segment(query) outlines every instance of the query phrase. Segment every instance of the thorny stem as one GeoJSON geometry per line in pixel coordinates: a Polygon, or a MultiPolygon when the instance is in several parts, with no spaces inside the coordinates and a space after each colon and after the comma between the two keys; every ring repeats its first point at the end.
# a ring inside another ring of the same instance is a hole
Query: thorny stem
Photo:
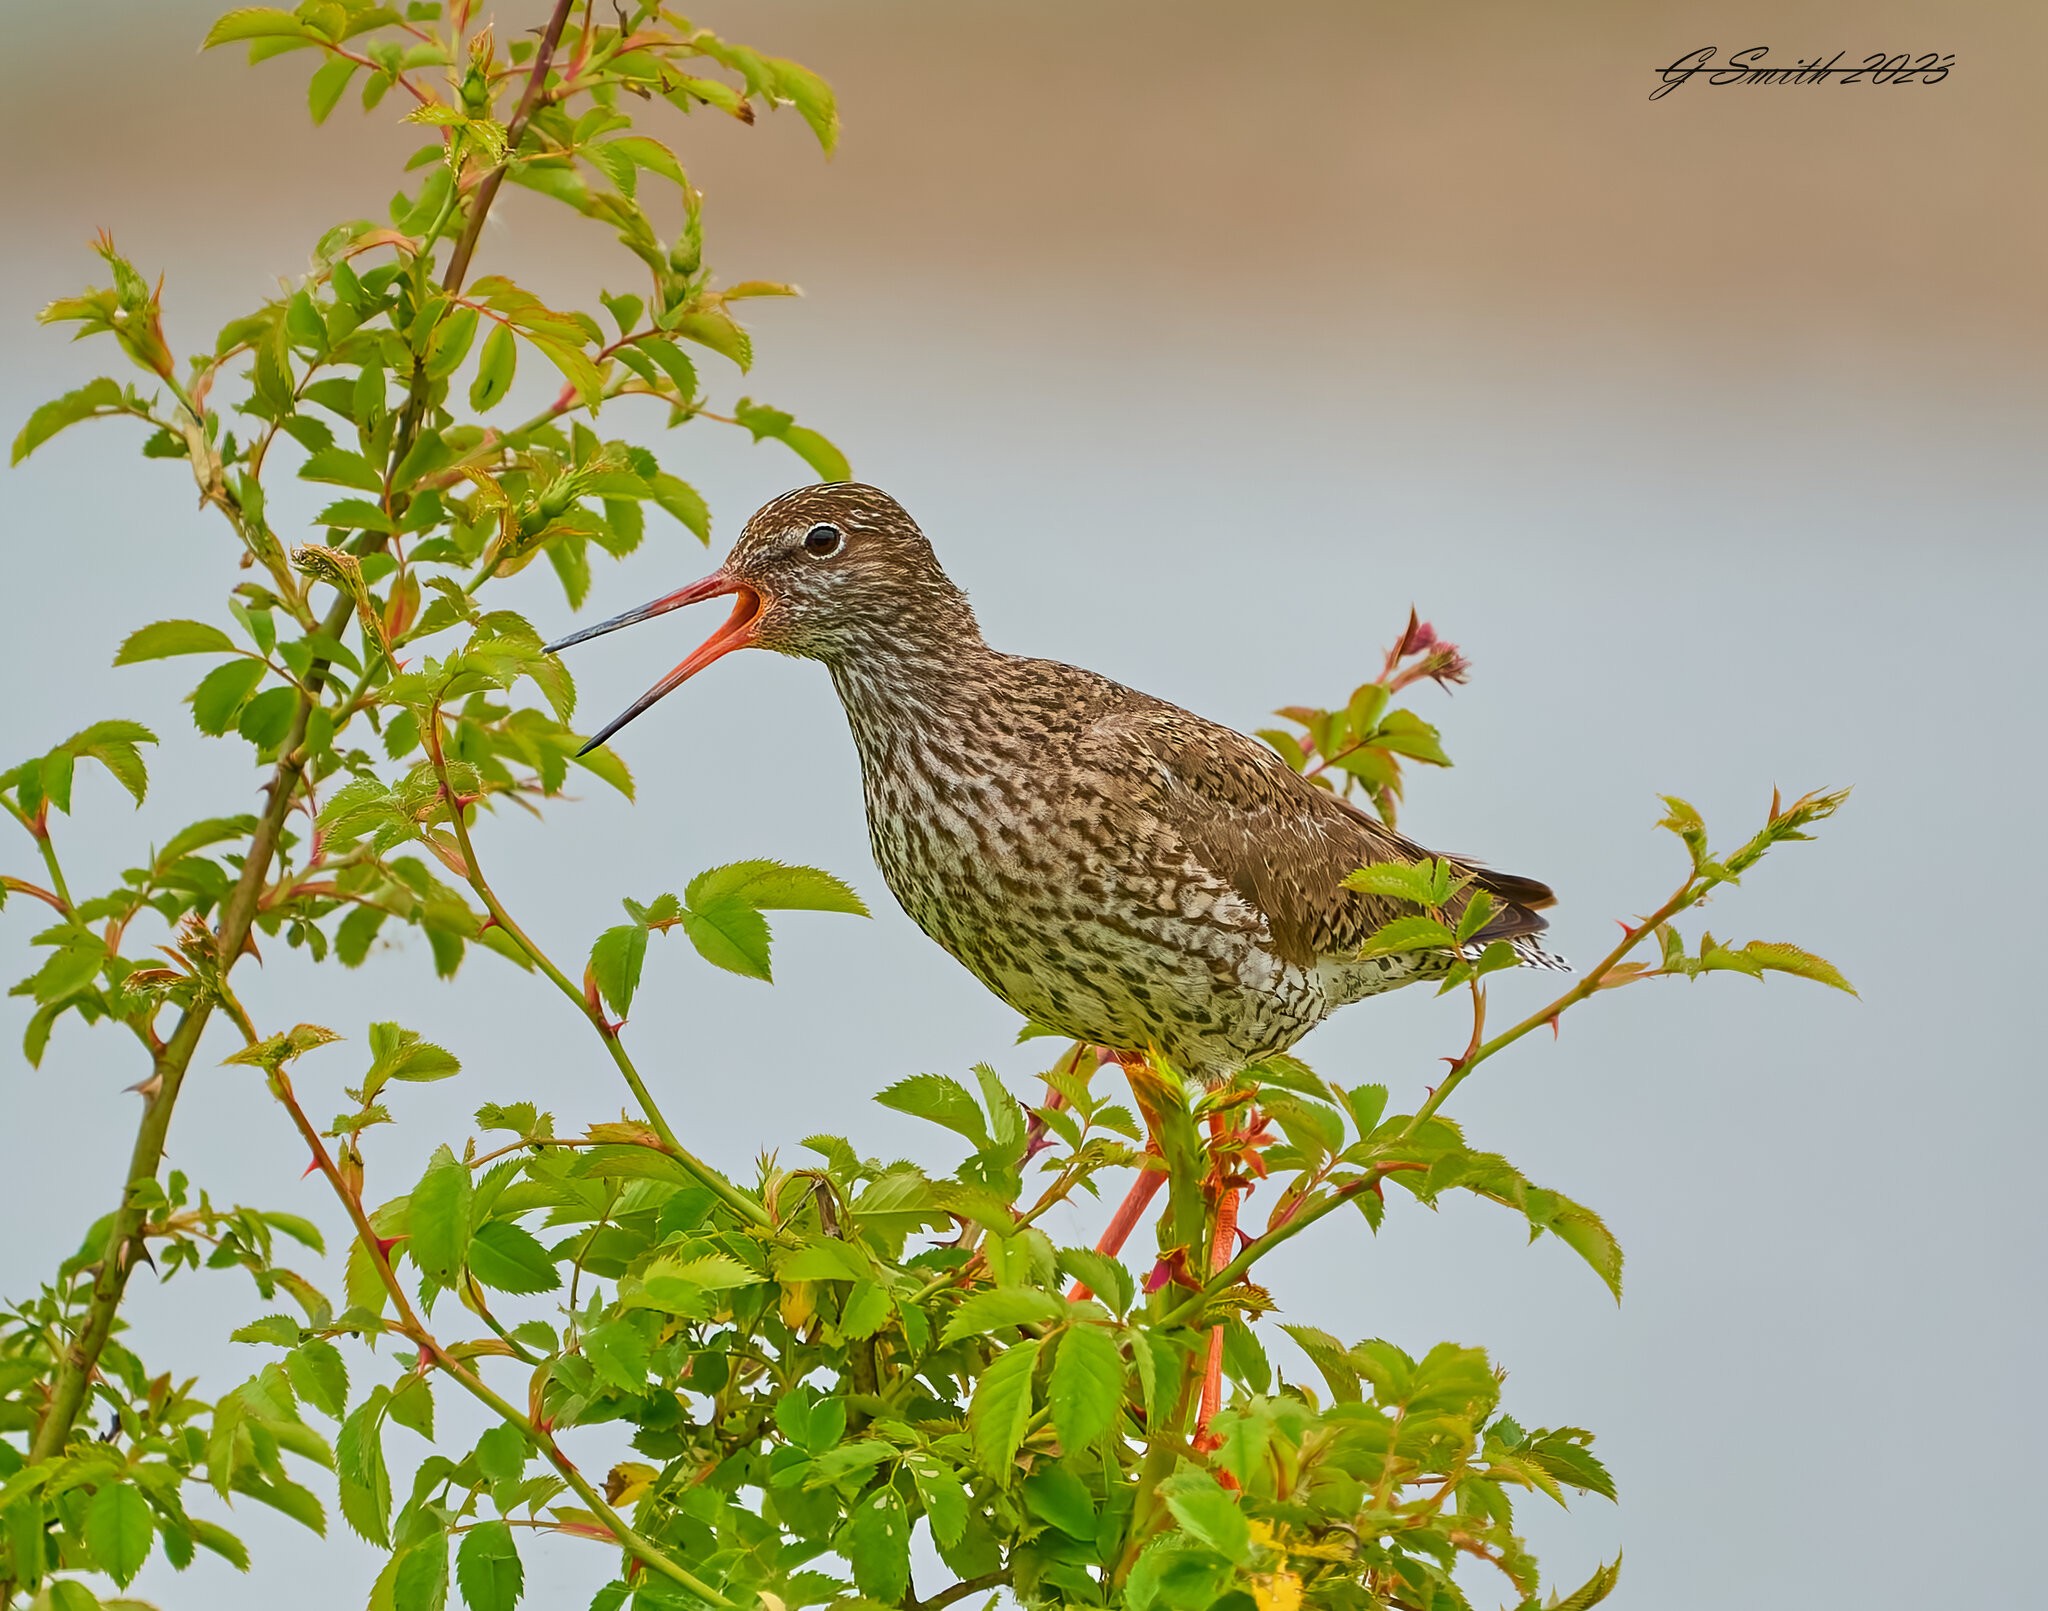
{"type": "Polygon", "coordinates": [[[505,908],[483,874],[463,813],[464,809],[449,777],[442,739],[439,706],[432,708],[423,737],[444,796],[469,884],[497,925],[593,1026],[666,1151],[744,1221],[760,1229],[773,1223],[766,1209],[727,1180],[724,1175],[683,1147],[658,1107],[620,1037],[598,1006],[542,951],[505,908]]]}
{"type": "MultiPolygon", "coordinates": [[[[486,219],[511,164],[532,113],[539,102],[554,53],[575,0],[556,0],[514,114],[506,129],[506,161],[493,168],[478,185],[443,277],[442,290],[451,293],[459,290],[466,277],[486,219]]],[[[424,374],[408,399],[399,435],[408,440],[416,433],[427,404],[424,374]]],[[[451,202],[459,193],[459,187],[451,190],[451,202]]]]}
{"type": "Polygon", "coordinates": [[[726,1611],[741,1611],[735,1603],[683,1567],[632,1528],[605,1500],[561,1449],[551,1433],[499,1395],[424,1327],[362,1206],[361,1198],[342,1178],[320,1136],[296,1098],[286,1073],[279,1069],[271,1075],[271,1088],[311,1151],[313,1161],[340,1200],[396,1311],[399,1330],[469,1393],[506,1422],[517,1427],[535,1451],[549,1461],[589,1509],[604,1523],[622,1548],[649,1569],[670,1579],[688,1592],[726,1611]]]}
{"type": "MultiPolygon", "coordinates": [[[[135,1189],[142,1181],[155,1181],[181,1084],[219,996],[210,991],[193,1000],[156,1056],[127,1172],[122,1201],[113,1217],[85,1316],[72,1343],[61,1355],[48,1404],[28,1453],[31,1464],[48,1459],[65,1449],[83,1406],[99,1360],[110,1338],[147,1215],[135,1189]]],[[[308,759],[303,748],[313,702],[301,697],[269,786],[269,799],[252,837],[236,886],[221,909],[215,965],[224,977],[242,952],[252,928],[268,870],[308,759]]],[[[316,686],[324,667],[314,666],[316,686]]]]}
{"type": "MultiPolygon", "coordinates": [[[[1568,990],[1511,1028],[1468,1048],[1412,1118],[1405,1134],[1411,1134],[1435,1114],[1472,1069],[1533,1031],[1556,1020],[1565,1011],[1596,993],[1619,963],[1668,920],[1697,901],[1723,879],[1708,874],[1692,876],[1657,910],[1626,931],[1621,941],[1568,990]]],[[[1323,1197],[1304,1204],[1287,1220],[1256,1239],[1164,1318],[1162,1324],[1184,1324],[1221,1293],[1244,1278],[1257,1260],[1391,1173],[1424,1170],[1428,1165],[1412,1162],[1385,1162],[1373,1165],[1366,1174],[1323,1197]]]]}
{"type": "MultiPolygon", "coordinates": [[[[1693,875],[1653,914],[1626,930],[1620,942],[1568,990],[1508,1030],[1468,1048],[1418,1110],[1405,1133],[1412,1134],[1437,1111],[1474,1068],[1529,1033],[1558,1019],[1563,1012],[1599,991],[1608,974],[1657,929],[1682,910],[1694,904],[1721,879],[1693,875]]],[[[1483,1015],[1475,1025],[1475,1036],[1483,1024],[1483,1015]]]]}
{"type": "MultiPolygon", "coordinates": [[[[137,1201],[136,1185],[156,1178],[181,1084],[218,999],[206,992],[185,1009],[171,1035],[154,1054],[152,1075],[144,1084],[146,1106],[133,1145],[121,1203],[114,1214],[85,1315],[71,1345],[63,1351],[28,1456],[30,1464],[47,1460],[67,1447],[115,1322],[147,1214],[137,1201]]],[[[221,909],[216,960],[223,977],[241,955],[256,917],[269,869],[310,759],[305,742],[313,709],[329,673],[327,662],[313,662],[267,788],[267,803],[250,840],[237,883],[221,909]]],[[[509,133],[514,147],[537,100],[572,0],[558,0],[509,133]]],[[[484,182],[473,202],[449,268],[449,284],[459,286],[506,169],[499,167],[484,182]]],[[[320,625],[331,636],[339,636],[353,611],[352,601],[343,596],[320,625]]],[[[202,477],[202,489],[239,530],[242,517],[236,503],[202,477]]],[[[417,432],[418,419],[411,412],[394,442],[392,464],[401,462],[417,432]]],[[[172,377],[165,377],[196,426],[203,416],[193,398],[172,377]]],[[[190,433],[196,468],[208,451],[201,429],[190,433]]]]}

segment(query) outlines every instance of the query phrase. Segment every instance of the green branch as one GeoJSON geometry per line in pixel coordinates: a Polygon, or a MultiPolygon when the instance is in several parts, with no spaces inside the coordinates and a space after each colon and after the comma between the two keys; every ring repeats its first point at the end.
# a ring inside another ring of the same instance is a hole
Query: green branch
{"type": "Polygon", "coordinates": [[[661,1111],[613,1025],[605,1018],[601,1007],[548,957],[511,915],[484,876],[464,817],[465,805],[449,777],[444,750],[440,706],[432,707],[422,737],[446,803],[468,882],[492,920],[577,1009],[591,1023],[667,1153],[741,1219],[758,1228],[769,1228],[773,1221],[763,1205],[740,1190],[720,1172],[684,1147],[661,1111]]]}
{"type": "Polygon", "coordinates": [[[364,1248],[398,1315],[398,1329],[471,1395],[524,1435],[530,1447],[548,1461],[627,1553],[648,1568],[723,1611],[742,1611],[735,1603],[677,1563],[623,1519],[566,1455],[551,1433],[499,1395],[427,1330],[414,1307],[363,1207],[360,1195],[345,1182],[320,1136],[296,1098],[287,1075],[279,1068],[270,1075],[271,1092],[285,1108],[312,1154],[313,1163],[337,1195],[349,1217],[355,1239],[364,1248]]]}

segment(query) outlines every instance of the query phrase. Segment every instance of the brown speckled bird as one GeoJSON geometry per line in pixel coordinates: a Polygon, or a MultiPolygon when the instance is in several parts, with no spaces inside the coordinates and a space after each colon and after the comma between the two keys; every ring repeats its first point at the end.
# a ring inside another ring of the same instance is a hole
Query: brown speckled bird
{"type": "MultiPolygon", "coordinates": [[[[1287,1049],[1337,1007],[1445,971],[1452,959],[1443,951],[1360,958],[1367,937],[1412,906],[1345,888],[1344,876],[1367,862],[1416,861],[1431,853],[1298,775],[1263,744],[1077,666],[1002,653],[985,644],[965,595],[940,568],[929,542],[899,503],[873,487],[850,483],[802,487],[756,512],[718,572],[693,585],[560,640],[563,647],[701,600],[731,594],[737,602],[725,625],[591,742],[597,745],[720,655],[749,645],[825,662],[845,709],[861,761],[873,854],[892,893],[916,923],[1010,1006],[1060,1034],[1138,1057],[1156,1055],[1180,1073],[1214,1086],[1254,1061],[1287,1049]]],[[[1527,965],[1563,967],[1537,943],[1548,887],[1451,859],[1500,904],[1474,944],[1505,939],[1527,965]]]]}

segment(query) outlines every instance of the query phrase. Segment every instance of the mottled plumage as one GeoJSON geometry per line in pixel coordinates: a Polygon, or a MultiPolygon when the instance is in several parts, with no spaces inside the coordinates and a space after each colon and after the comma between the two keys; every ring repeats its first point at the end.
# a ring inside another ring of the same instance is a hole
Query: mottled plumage
{"type": "MultiPolygon", "coordinates": [[[[1411,906],[1344,888],[1344,876],[1366,862],[1420,859],[1430,853],[1295,773],[1261,743],[1082,668],[1002,653],[985,645],[964,595],[946,578],[922,533],[894,500],[865,485],[804,487],[770,502],[752,518],[717,578],[579,637],[718,591],[741,595],[726,632],[672,674],[636,711],[725,649],[748,643],[826,662],[860,754],[873,853],[891,891],[916,923],[1012,1007],[1064,1035],[1129,1052],[1157,1052],[1180,1072],[1212,1083],[1291,1045],[1336,1007],[1445,970],[1442,952],[1359,959],[1366,937],[1411,906]]],[[[1480,939],[1507,939],[1529,964],[1561,966],[1535,942],[1551,892],[1540,883],[1458,863],[1500,903],[1480,939]]]]}

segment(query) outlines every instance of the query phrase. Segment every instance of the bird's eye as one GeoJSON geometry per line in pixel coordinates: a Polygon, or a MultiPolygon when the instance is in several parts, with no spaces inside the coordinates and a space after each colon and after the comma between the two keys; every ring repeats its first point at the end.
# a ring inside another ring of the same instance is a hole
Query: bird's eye
{"type": "Polygon", "coordinates": [[[816,557],[829,557],[839,552],[844,544],[844,537],[839,528],[830,524],[819,524],[809,529],[802,542],[807,552],[816,557]]]}

